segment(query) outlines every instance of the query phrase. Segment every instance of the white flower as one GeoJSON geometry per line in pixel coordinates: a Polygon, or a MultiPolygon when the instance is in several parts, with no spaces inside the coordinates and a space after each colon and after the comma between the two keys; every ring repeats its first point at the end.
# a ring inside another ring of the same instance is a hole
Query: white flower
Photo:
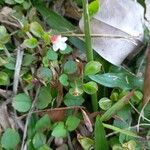
{"type": "Polygon", "coordinates": [[[67,48],[67,44],[64,42],[66,42],[68,38],[67,37],[63,37],[60,35],[54,35],[51,37],[51,41],[53,45],[53,49],[54,51],[58,51],[60,49],[61,50],[65,50],[67,48]]]}

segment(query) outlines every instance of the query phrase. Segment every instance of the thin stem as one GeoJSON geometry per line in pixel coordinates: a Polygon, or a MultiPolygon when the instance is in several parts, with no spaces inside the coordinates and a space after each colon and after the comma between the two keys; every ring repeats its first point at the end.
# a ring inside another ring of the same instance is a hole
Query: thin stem
{"type": "MultiPolygon", "coordinates": [[[[93,59],[93,52],[91,39],[90,26],[90,20],[88,8],[88,0],[82,0],[83,6],[84,23],[84,25],[85,38],[86,48],[86,52],[87,62],[92,61],[93,59]]],[[[98,107],[97,93],[96,93],[91,96],[92,102],[93,111],[97,111],[98,107]]]]}
{"type": "Polygon", "coordinates": [[[88,0],[82,0],[83,4],[83,8],[84,22],[84,26],[85,38],[86,48],[86,52],[87,60],[88,62],[93,60],[93,53],[91,40],[90,25],[90,19],[88,9],[88,0]]]}

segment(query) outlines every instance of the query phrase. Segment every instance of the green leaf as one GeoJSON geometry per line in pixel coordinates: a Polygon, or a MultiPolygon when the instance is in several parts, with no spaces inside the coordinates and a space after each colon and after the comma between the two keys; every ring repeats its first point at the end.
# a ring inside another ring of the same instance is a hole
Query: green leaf
{"type": "Polygon", "coordinates": [[[24,1],[25,0],[15,0],[16,3],[22,4],[24,1]]]}
{"type": "Polygon", "coordinates": [[[13,100],[12,104],[15,109],[20,112],[26,112],[30,109],[32,102],[31,103],[31,98],[27,95],[25,93],[21,93],[17,95],[13,98],[13,100]]]}
{"type": "Polygon", "coordinates": [[[84,150],[88,150],[93,149],[94,145],[94,141],[91,139],[90,138],[79,135],[78,136],[77,138],[79,142],[84,150]]]}
{"type": "Polygon", "coordinates": [[[92,95],[93,94],[97,92],[98,90],[98,88],[97,83],[96,83],[92,81],[88,82],[84,84],[83,85],[83,90],[87,93],[92,95]]]}
{"type": "Polygon", "coordinates": [[[67,74],[72,74],[76,72],[77,70],[77,66],[76,62],[72,60],[68,60],[64,65],[64,72],[67,74]]]}
{"type": "Polygon", "coordinates": [[[32,142],[35,149],[39,149],[41,146],[45,145],[46,141],[46,138],[44,134],[42,133],[36,133],[34,137],[33,138],[32,142]]]}
{"type": "Polygon", "coordinates": [[[43,117],[38,120],[35,126],[35,130],[38,131],[44,131],[50,128],[51,127],[51,123],[48,115],[46,113],[43,117]]]}
{"type": "Polygon", "coordinates": [[[114,88],[114,87],[118,87],[125,90],[134,89],[138,89],[142,90],[143,86],[143,78],[140,78],[127,73],[105,73],[107,74],[95,75],[91,75],[89,76],[91,80],[92,80],[104,86],[114,88]]]}
{"type": "Polygon", "coordinates": [[[0,66],[2,66],[6,64],[7,62],[7,60],[6,60],[1,57],[0,58],[0,66]]]}
{"type": "Polygon", "coordinates": [[[24,1],[23,3],[23,7],[25,10],[29,10],[29,9],[31,6],[31,2],[30,1],[28,2],[29,1],[24,1]]]}
{"type": "Polygon", "coordinates": [[[46,57],[49,59],[47,60],[52,60],[53,61],[58,59],[58,54],[54,51],[51,49],[50,48],[47,52],[46,57]]]}
{"type": "Polygon", "coordinates": [[[19,143],[20,142],[20,138],[18,132],[17,132],[14,130],[9,128],[7,129],[6,129],[2,136],[1,141],[2,147],[6,149],[16,149],[16,147],[19,143]]]}
{"type": "Polygon", "coordinates": [[[9,41],[10,37],[10,36],[7,32],[6,28],[4,26],[0,26],[0,43],[5,44],[9,41]]]}
{"type": "Polygon", "coordinates": [[[103,99],[102,97],[99,101],[99,104],[100,108],[104,110],[108,110],[112,105],[112,101],[109,99],[105,97],[103,99]]]}
{"type": "Polygon", "coordinates": [[[63,138],[67,136],[67,131],[65,127],[64,122],[58,122],[58,123],[54,128],[52,132],[52,136],[57,137],[62,137],[63,138]]]}
{"type": "Polygon", "coordinates": [[[15,60],[16,62],[15,58],[11,57],[10,57],[6,59],[7,61],[8,62],[4,65],[7,69],[11,70],[15,70],[15,60]]]}
{"type": "Polygon", "coordinates": [[[68,86],[69,84],[68,80],[68,76],[66,74],[62,74],[59,78],[60,83],[64,86],[68,86]]]}
{"type": "Polygon", "coordinates": [[[83,104],[84,100],[82,96],[74,96],[69,93],[67,93],[64,98],[64,102],[66,106],[79,106],[83,104]]]}
{"type": "Polygon", "coordinates": [[[94,149],[97,150],[108,150],[108,144],[105,136],[106,136],[104,128],[102,123],[101,120],[100,116],[98,115],[96,118],[95,127],[94,132],[94,134],[95,138],[94,136],[95,141],[94,139],[95,145],[94,143],[95,147],[94,149]]]}
{"type": "Polygon", "coordinates": [[[50,39],[49,34],[45,32],[42,37],[44,41],[45,44],[48,45],[50,44],[50,39]]]}
{"type": "Polygon", "coordinates": [[[102,66],[101,63],[100,63],[96,61],[91,61],[87,63],[85,67],[85,71],[84,72],[85,76],[90,75],[94,75],[99,72],[100,72],[102,66]]]}
{"type": "Polygon", "coordinates": [[[38,43],[37,39],[35,38],[32,38],[24,40],[23,44],[28,48],[33,48],[37,47],[38,43]]]}
{"type": "Polygon", "coordinates": [[[80,119],[75,116],[71,115],[73,116],[69,116],[66,121],[66,125],[65,123],[67,129],[70,131],[71,131],[75,130],[78,126],[80,122],[80,119]]]}
{"type": "Polygon", "coordinates": [[[100,5],[99,0],[95,0],[91,2],[88,7],[89,11],[89,13],[90,17],[91,17],[97,13],[99,9],[100,5]]]}
{"type": "Polygon", "coordinates": [[[48,145],[44,145],[37,150],[52,150],[48,145]]]}
{"type": "Polygon", "coordinates": [[[15,2],[14,0],[5,0],[5,3],[12,5],[16,3],[15,2]]]}
{"type": "Polygon", "coordinates": [[[28,66],[32,64],[33,59],[33,55],[29,54],[26,54],[23,59],[23,64],[22,62],[23,66],[28,66]]]}
{"type": "Polygon", "coordinates": [[[50,87],[48,86],[46,87],[42,87],[39,94],[37,102],[37,108],[39,109],[43,109],[47,107],[50,103],[52,99],[50,87]]]}
{"type": "Polygon", "coordinates": [[[9,85],[10,82],[9,77],[7,73],[1,71],[0,74],[0,85],[9,85]]]}
{"type": "Polygon", "coordinates": [[[37,37],[41,38],[43,36],[44,32],[44,31],[41,25],[37,22],[32,22],[30,25],[30,30],[34,36],[35,35],[37,37]]]}
{"type": "Polygon", "coordinates": [[[37,75],[39,79],[47,83],[49,83],[51,81],[52,77],[52,71],[48,68],[44,67],[40,67],[37,72],[37,75]]]}

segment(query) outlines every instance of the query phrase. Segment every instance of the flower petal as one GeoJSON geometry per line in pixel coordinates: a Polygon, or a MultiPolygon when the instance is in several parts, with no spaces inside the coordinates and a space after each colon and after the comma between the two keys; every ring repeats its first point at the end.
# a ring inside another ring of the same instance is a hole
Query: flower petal
{"type": "Polygon", "coordinates": [[[60,50],[65,50],[67,48],[67,44],[63,42],[60,42],[59,45],[60,50]]]}
{"type": "Polygon", "coordinates": [[[62,37],[61,40],[62,42],[66,42],[68,38],[66,37],[62,37]]]}
{"type": "Polygon", "coordinates": [[[54,51],[58,51],[59,50],[59,46],[56,42],[56,44],[53,44],[53,49],[54,51]]]}

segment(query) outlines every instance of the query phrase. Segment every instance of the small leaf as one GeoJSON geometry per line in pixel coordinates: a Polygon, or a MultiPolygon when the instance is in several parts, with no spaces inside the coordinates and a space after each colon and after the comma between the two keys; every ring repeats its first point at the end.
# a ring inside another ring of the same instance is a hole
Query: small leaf
{"type": "Polygon", "coordinates": [[[28,48],[33,48],[37,47],[38,42],[36,38],[32,38],[24,40],[23,44],[28,48]]]}
{"type": "Polygon", "coordinates": [[[77,70],[77,65],[75,61],[70,60],[66,62],[64,66],[64,72],[67,74],[72,74],[76,72],[77,70]]]}
{"type": "Polygon", "coordinates": [[[7,73],[1,71],[0,74],[0,85],[8,85],[10,82],[9,77],[7,73]]]}
{"type": "Polygon", "coordinates": [[[20,140],[19,134],[14,130],[9,128],[7,129],[6,129],[2,136],[1,141],[2,147],[6,149],[16,149],[16,146],[19,144],[20,140]]]}
{"type": "Polygon", "coordinates": [[[52,136],[57,137],[62,137],[63,138],[67,136],[67,131],[65,127],[64,122],[59,122],[54,128],[52,132],[52,136]]]}
{"type": "Polygon", "coordinates": [[[102,97],[99,101],[99,104],[100,108],[104,110],[108,110],[112,105],[112,101],[109,99],[105,97],[103,99],[102,97]]]}
{"type": "Polygon", "coordinates": [[[100,62],[95,61],[91,61],[87,63],[85,67],[85,71],[84,72],[85,76],[90,75],[94,75],[99,72],[100,72],[102,66],[100,62]]]}
{"type": "Polygon", "coordinates": [[[15,0],[16,3],[22,4],[24,1],[25,0],[15,0]]]}
{"type": "Polygon", "coordinates": [[[44,41],[45,44],[48,45],[50,44],[50,39],[49,34],[45,32],[42,37],[44,41]]]}
{"type": "Polygon", "coordinates": [[[94,141],[91,139],[87,137],[82,136],[79,134],[78,133],[77,138],[78,140],[84,150],[88,150],[93,149],[94,145],[94,141]]]}
{"type": "Polygon", "coordinates": [[[29,54],[26,54],[23,59],[23,66],[28,66],[32,64],[33,59],[33,55],[29,54]]]}
{"type": "Polygon", "coordinates": [[[69,116],[66,121],[66,124],[65,124],[68,130],[71,131],[75,130],[78,126],[80,122],[80,119],[75,116],[69,116]]]}
{"type": "Polygon", "coordinates": [[[45,130],[50,128],[51,127],[51,123],[48,115],[46,113],[43,117],[38,120],[35,126],[35,130],[38,131],[45,131],[45,130]]]}
{"type": "Polygon", "coordinates": [[[83,89],[86,93],[91,94],[93,94],[97,92],[98,91],[98,87],[96,83],[92,81],[89,82],[84,84],[83,85],[83,89]]]}
{"type": "Polygon", "coordinates": [[[52,77],[52,71],[48,68],[44,67],[40,67],[37,72],[37,74],[38,78],[44,82],[49,83],[51,81],[52,77]]]}
{"type": "Polygon", "coordinates": [[[58,59],[58,54],[54,51],[51,49],[49,49],[46,55],[46,58],[47,56],[48,60],[53,60],[51,61],[56,60],[58,59]]]}
{"type": "Polygon", "coordinates": [[[52,98],[50,91],[50,89],[47,85],[47,87],[42,87],[39,94],[37,102],[37,107],[38,109],[42,109],[46,108],[49,104],[51,102],[52,98]]]}
{"type": "Polygon", "coordinates": [[[46,143],[46,138],[44,134],[42,133],[36,133],[34,137],[33,136],[33,141],[32,142],[35,149],[38,149],[46,143]]]}
{"type": "Polygon", "coordinates": [[[67,93],[64,98],[64,102],[66,106],[78,106],[82,105],[82,104],[84,101],[83,97],[81,95],[79,96],[74,96],[69,93],[67,93]]]}
{"type": "Polygon", "coordinates": [[[64,86],[68,86],[69,84],[68,80],[68,76],[66,74],[62,74],[59,78],[60,83],[64,86]]]}
{"type": "Polygon", "coordinates": [[[0,43],[5,44],[9,41],[10,37],[10,36],[7,32],[6,28],[4,26],[0,26],[0,43]]]}
{"type": "Polygon", "coordinates": [[[99,5],[99,0],[95,0],[91,2],[88,7],[89,11],[89,13],[90,17],[91,17],[97,13],[99,9],[100,3],[99,5]]]}
{"type": "Polygon", "coordinates": [[[30,31],[37,37],[41,38],[43,36],[44,32],[44,31],[41,25],[37,22],[32,22],[30,25],[30,31]]]}
{"type": "Polygon", "coordinates": [[[94,131],[95,141],[94,139],[95,143],[95,148],[93,149],[98,150],[108,150],[108,146],[107,141],[105,135],[106,137],[105,132],[102,122],[101,123],[101,119],[99,115],[96,117],[95,127],[94,131]]]}
{"type": "Polygon", "coordinates": [[[30,109],[32,102],[31,103],[31,98],[27,95],[25,93],[21,93],[17,95],[13,98],[13,100],[12,104],[15,109],[20,112],[26,112],[30,109]]]}

